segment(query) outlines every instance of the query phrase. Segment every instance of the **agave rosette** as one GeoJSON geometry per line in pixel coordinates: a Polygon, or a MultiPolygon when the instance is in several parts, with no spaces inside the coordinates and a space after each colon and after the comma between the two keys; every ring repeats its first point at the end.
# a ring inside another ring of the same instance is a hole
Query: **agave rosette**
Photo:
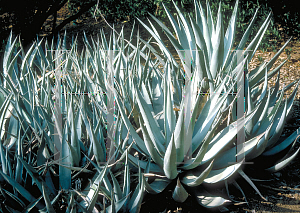
{"type": "MultiPolygon", "coordinates": [[[[156,23],[161,27],[176,51],[179,57],[183,68],[177,63],[150,20],[150,27],[141,21],[140,22],[151,34],[156,41],[163,55],[164,65],[169,62],[171,68],[173,98],[175,105],[185,103],[189,105],[189,101],[180,100],[180,95],[184,93],[184,79],[197,78],[196,85],[202,85],[202,92],[206,92],[213,97],[224,80],[228,75],[232,80],[230,85],[225,85],[226,89],[220,92],[225,93],[234,93],[241,97],[245,98],[245,109],[243,103],[243,115],[238,118],[236,96],[227,95],[227,100],[223,103],[222,112],[229,109],[227,126],[229,127],[236,123],[245,125],[244,129],[237,129],[244,131],[242,142],[238,142],[237,147],[232,144],[213,148],[218,149],[224,149],[224,152],[219,152],[212,165],[212,169],[223,169],[227,167],[229,162],[234,162],[238,156],[252,162],[257,158],[267,157],[272,160],[273,164],[268,164],[263,167],[269,171],[278,171],[287,165],[297,154],[300,150],[292,151],[300,130],[295,131],[287,140],[280,139],[287,116],[290,113],[298,87],[298,83],[290,96],[285,101],[283,97],[284,93],[298,82],[296,80],[279,91],[280,69],[286,61],[271,70],[275,62],[290,40],[290,38],[270,61],[263,63],[252,70],[248,70],[248,65],[257,50],[271,20],[271,12],[267,17],[251,42],[247,43],[256,18],[256,12],[239,43],[234,48],[236,29],[236,22],[238,10],[238,1],[236,1],[234,9],[226,31],[222,20],[221,3],[215,20],[208,3],[205,13],[200,3],[195,0],[195,16],[194,20],[190,15],[185,16],[174,3],[177,13],[177,21],[165,6],[165,9],[174,33],[160,21],[150,14],[156,23]],[[275,86],[271,88],[268,87],[268,80],[277,74],[277,80],[275,86]],[[242,68],[245,73],[245,82],[241,72],[242,68]],[[240,117],[249,115],[249,120],[240,117]],[[231,87],[235,84],[242,87],[231,87]],[[241,153],[236,153],[237,148],[241,153]]],[[[194,126],[194,132],[201,130],[206,123],[202,123],[194,126]]],[[[224,130],[219,128],[215,137],[224,134],[224,130]]],[[[239,170],[243,177],[254,186],[248,177],[239,170]]],[[[161,116],[166,118],[165,113],[170,113],[165,110],[161,116]]],[[[152,101],[153,109],[157,106],[152,101]]],[[[143,93],[145,100],[149,99],[143,93]]],[[[208,162],[205,157],[202,162],[208,162]]],[[[208,150],[205,156],[209,156],[208,150]]],[[[177,153],[180,148],[176,147],[177,153]]],[[[164,120],[165,123],[172,122],[164,120]]],[[[213,146],[211,142],[208,147],[213,146]]],[[[196,100],[195,96],[191,101],[196,100]]],[[[158,119],[158,124],[162,119],[158,119]]],[[[192,133],[194,138],[196,133],[192,133]]]]}
{"type": "MultiPolygon", "coordinates": [[[[269,149],[277,143],[276,139],[281,134],[285,120],[291,109],[298,87],[298,83],[287,101],[285,110],[282,94],[298,82],[298,79],[279,91],[279,83],[280,69],[287,60],[271,70],[274,64],[290,40],[290,38],[270,61],[263,63],[252,70],[248,71],[248,65],[258,48],[271,20],[271,12],[267,17],[254,37],[252,41],[248,42],[249,36],[255,22],[257,12],[256,12],[238,45],[234,46],[236,30],[236,22],[238,10],[238,1],[236,1],[234,9],[226,31],[222,20],[221,3],[218,11],[215,24],[212,14],[209,3],[207,3],[206,15],[200,3],[195,0],[195,20],[189,15],[187,19],[181,12],[175,3],[174,6],[177,11],[177,22],[166,7],[165,9],[172,27],[176,34],[176,38],[166,26],[152,15],[152,17],[162,28],[165,33],[176,50],[185,71],[192,70],[199,73],[199,81],[203,81],[206,77],[209,82],[210,93],[214,92],[215,88],[226,75],[230,76],[238,82],[241,76],[235,75],[242,65],[244,66],[245,76],[244,88],[245,106],[245,113],[249,114],[255,107],[259,108],[252,122],[249,122],[245,129],[246,133],[246,138],[253,137],[271,128],[269,137],[273,139],[267,143],[267,149],[269,149]],[[269,89],[268,86],[268,80],[277,74],[278,76],[275,86],[269,89]],[[188,57],[192,63],[186,63],[188,57]]],[[[162,40],[156,32],[154,27],[149,20],[152,29],[141,22],[151,33],[156,40],[167,59],[172,61],[177,66],[178,66],[174,59],[172,58],[162,40]]],[[[236,104],[234,102],[232,112],[232,120],[237,120],[236,109],[236,104]]],[[[228,96],[228,100],[224,108],[228,106],[234,96],[228,96]]],[[[293,135],[294,140],[298,134],[293,135]]]]}
{"type": "MultiPolygon", "coordinates": [[[[141,82],[136,74],[132,79],[132,88],[135,99],[130,104],[127,98],[127,94],[119,95],[116,91],[116,101],[122,121],[131,137],[127,142],[134,141],[133,149],[139,153],[139,159],[129,152],[128,157],[131,163],[144,169],[146,181],[145,186],[148,193],[158,193],[163,191],[172,180],[177,180],[177,185],[172,196],[176,201],[184,202],[188,196],[187,190],[191,193],[197,193],[199,203],[207,207],[212,207],[220,205],[229,200],[211,195],[199,186],[204,182],[206,185],[222,183],[238,171],[242,164],[243,158],[236,160],[237,154],[230,151],[235,148],[234,141],[238,130],[242,128],[238,121],[233,122],[226,127],[220,128],[220,122],[223,116],[228,114],[228,110],[221,110],[233,85],[229,77],[225,78],[216,88],[216,92],[208,98],[201,93],[202,87],[196,72],[193,73],[192,81],[183,87],[180,106],[175,107],[174,100],[175,93],[171,90],[175,87],[176,81],[172,79],[171,72],[176,72],[171,69],[170,63],[166,63],[162,79],[153,71],[147,80],[141,82]],[[131,110],[140,112],[136,118],[132,118],[132,113],[125,113],[131,110]],[[147,181],[150,176],[156,179],[151,183],[147,181]],[[209,204],[208,200],[215,203],[213,206],[209,204]],[[217,161],[217,165],[215,166],[213,161],[217,161]],[[130,109],[125,108],[131,105],[130,109]],[[222,160],[225,156],[226,161],[222,160]]],[[[248,156],[257,144],[267,132],[267,130],[257,137],[253,137],[246,141],[247,149],[241,156],[248,156]]],[[[251,122],[258,109],[256,106],[245,118],[245,124],[251,122]]],[[[244,71],[241,67],[239,72],[244,71]]]]}

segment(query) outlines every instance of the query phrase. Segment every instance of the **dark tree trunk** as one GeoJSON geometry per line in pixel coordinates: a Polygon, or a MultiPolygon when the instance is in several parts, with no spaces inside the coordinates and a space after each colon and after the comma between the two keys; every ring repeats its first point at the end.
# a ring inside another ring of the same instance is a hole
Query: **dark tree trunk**
{"type": "Polygon", "coordinates": [[[60,31],[65,25],[78,18],[83,14],[89,10],[90,8],[96,4],[96,2],[92,2],[90,3],[85,5],[84,7],[80,8],[79,12],[73,15],[66,19],[60,24],[57,26],[55,30],[52,34],[54,35],[60,31]]]}

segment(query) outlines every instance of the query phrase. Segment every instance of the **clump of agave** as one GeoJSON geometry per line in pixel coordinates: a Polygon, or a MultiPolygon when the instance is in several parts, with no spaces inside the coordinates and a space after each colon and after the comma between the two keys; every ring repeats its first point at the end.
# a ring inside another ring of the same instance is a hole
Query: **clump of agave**
{"type": "Polygon", "coordinates": [[[297,81],[279,91],[279,73],[283,63],[271,70],[272,66],[286,45],[269,61],[250,71],[247,65],[253,56],[270,21],[268,17],[255,37],[243,51],[255,20],[254,16],[239,45],[233,50],[238,1],[225,34],[220,9],[215,23],[208,3],[205,15],[201,5],[195,1],[196,20],[184,16],[174,4],[178,12],[177,21],[166,11],[176,34],[176,39],[169,29],[153,16],[155,21],[161,26],[177,51],[184,69],[176,61],[162,41],[153,25],[151,30],[146,24],[142,23],[152,34],[162,51],[163,56],[152,47],[150,41],[145,41],[137,35],[137,44],[125,40],[122,31],[119,35],[113,31],[108,42],[102,30],[98,39],[88,39],[84,36],[85,50],[78,52],[76,38],[67,50],[66,36],[56,44],[40,41],[32,45],[26,53],[10,35],[4,56],[0,91],[1,139],[0,149],[1,161],[0,179],[2,207],[12,212],[36,210],[54,212],[61,208],[67,212],[139,212],[145,191],[153,194],[162,192],[172,181],[177,181],[172,197],[179,202],[184,202],[190,193],[202,205],[208,208],[221,206],[230,199],[214,194],[213,188],[231,183],[243,192],[235,180],[235,174],[240,174],[260,193],[244,170],[244,163],[258,161],[262,158],[272,159],[273,163],[262,168],[272,172],[284,168],[299,152],[292,149],[299,134],[299,129],[284,141],[280,139],[285,120],[291,109],[298,85],[288,99],[283,99],[283,93],[297,81]],[[268,80],[277,74],[277,80],[274,88],[268,88],[268,80]],[[242,136],[241,141],[235,139],[242,136]],[[243,76],[245,70],[245,82],[243,76]]]}
{"type": "MultiPolygon", "coordinates": [[[[150,27],[140,21],[143,26],[151,33],[163,55],[160,59],[164,68],[162,73],[153,72],[149,79],[140,83],[138,76],[135,85],[136,103],[132,103],[132,108],[137,107],[141,112],[139,123],[135,122],[133,128],[122,111],[123,104],[117,100],[124,123],[131,132],[138,128],[142,130],[143,140],[147,148],[140,146],[139,150],[145,155],[151,155],[153,165],[149,172],[164,174],[166,179],[158,179],[152,183],[156,188],[146,183],[147,192],[158,193],[173,179],[179,180],[173,194],[174,200],[183,201],[187,198],[186,189],[196,193],[200,204],[209,207],[218,206],[226,200],[219,197],[206,196],[206,192],[197,186],[201,184],[205,185],[225,181],[238,172],[260,193],[242,169],[243,159],[247,162],[263,157],[268,157],[268,161],[273,161],[273,165],[265,165],[264,169],[272,172],[280,170],[290,162],[298,154],[299,150],[291,151],[299,134],[299,129],[286,140],[279,139],[297,91],[298,83],[290,97],[283,101],[284,92],[298,82],[296,81],[279,91],[279,83],[280,69],[286,61],[271,70],[273,65],[289,41],[281,48],[269,62],[264,62],[253,70],[248,70],[248,65],[259,46],[261,40],[271,20],[271,12],[268,16],[254,38],[245,48],[257,14],[255,14],[238,45],[234,48],[235,27],[238,8],[237,0],[226,33],[222,20],[221,5],[215,20],[212,14],[209,4],[207,4],[206,15],[200,3],[195,0],[195,19],[183,15],[174,3],[177,13],[177,21],[165,7],[165,9],[176,36],[161,22],[153,16],[152,17],[163,30],[176,50],[180,58],[183,69],[176,61],[162,40],[154,26],[149,19],[150,27]],[[274,87],[268,89],[268,80],[277,74],[277,80],[274,87]],[[226,127],[219,126],[219,122],[224,116],[228,118],[228,123],[226,127]],[[202,97],[201,92],[210,95],[207,100],[202,97]],[[174,106],[179,106],[179,113],[173,110],[174,106]],[[238,107],[243,108],[242,116],[238,107]],[[241,140],[236,141],[235,135],[241,140]],[[229,95],[233,93],[237,96],[229,95]],[[205,105],[200,105],[204,101],[205,105]]],[[[134,132],[133,136],[138,145],[143,144],[134,132]]],[[[152,47],[153,53],[158,54],[152,47]]]]}
{"type": "MultiPolygon", "coordinates": [[[[106,70],[108,59],[108,53],[104,46],[99,46],[98,51],[89,52],[89,44],[86,39],[86,51],[82,51],[81,56],[78,53],[76,40],[68,50],[66,47],[66,36],[55,45],[53,41],[49,47],[48,41],[42,47],[42,41],[33,44],[26,53],[22,46],[17,45],[18,39],[13,39],[10,34],[4,55],[0,97],[1,113],[1,142],[0,147],[1,165],[0,176],[2,211],[17,212],[28,211],[56,212],[60,210],[68,212],[117,212],[121,209],[125,211],[136,212],[140,207],[144,191],[142,175],[141,171],[135,176],[130,177],[130,170],[128,162],[128,153],[132,145],[127,147],[119,145],[115,147],[114,143],[109,147],[108,140],[114,141],[114,137],[109,139],[107,128],[107,122],[110,117],[106,97],[109,84],[100,84],[105,82],[102,75],[107,73],[101,73],[98,69],[106,70]],[[130,184],[136,185],[136,189],[131,193],[130,184]],[[91,66],[96,69],[91,71],[91,66]]],[[[105,38],[101,33],[103,43],[105,38]]]]}

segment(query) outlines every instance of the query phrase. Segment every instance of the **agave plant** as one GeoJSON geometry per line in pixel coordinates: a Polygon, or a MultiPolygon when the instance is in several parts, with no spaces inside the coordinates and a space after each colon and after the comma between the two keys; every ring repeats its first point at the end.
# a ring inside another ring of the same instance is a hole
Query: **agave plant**
{"type": "MultiPolygon", "coordinates": [[[[271,12],[267,17],[261,27],[252,41],[248,41],[248,39],[256,19],[257,12],[256,12],[242,38],[239,42],[235,42],[236,26],[236,20],[238,12],[238,1],[236,1],[234,9],[226,31],[222,20],[221,3],[216,18],[213,17],[209,3],[207,3],[206,15],[201,4],[195,1],[195,20],[191,16],[185,17],[174,2],[174,6],[178,13],[177,22],[165,6],[165,10],[168,15],[169,20],[175,32],[173,33],[160,21],[153,16],[152,17],[159,25],[167,36],[177,52],[184,69],[178,74],[186,72],[187,76],[189,71],[198,72],[199,82],[208,79],[210,87],[209,93],[215,92],[215,88],[220,84],[225,76],[231,76],[237,84],[242,78],[236,74],[239,69],[244,65],[245,79],[245,83],[242,79],[243,86],[241,95],[245,97],[245,113],[249,114],[255,107],[259,107],[258,113],[255,117],[254,122],[250,122],[246,127],[246,137],[257,132],[261,133],[273,122],[269,121],[272,116],[269,112],[275,112],[282,102],[281,96],[284,92],[292,87],[299,80],[296,80],[279,91],[279,83],[280,69],[287,60],[272,70],[270,70],[290,40],[290,38],[269,62],[265,62],[252,70],[248,71],[248,65],[258,48],[271,20],[271,12]],[[277,74],[278,75],[275,87],[268,89],[268,80],[277,74]],[[239,44],[234,47],[235,43],[239,44]],[[264,121],[265,125],[261,126],[264,121]],[[265,121],[268,116],[268,121],[265,121]]],[[[164,44],[153,24],[149,21],[151,28],[142,22],[141,23],[153,36],[166,58],[165,61],[170,60],[177,68],[179,66],[164,44]]],[[[282,112],[284,107],[282,105],[275,121],[279,120],[278,115],[285,117],[290,112],[296,93],[298,85],[287,101],[286,113],[282,112]]],[[[236,110],[236,103],[234,103],[231,118],[233,121],[237,119],[236,110]]],[[[273,132],[276,128],[282,130],[283,125],[277,123],[272,126],[273,132]]],[[[234,96],[228,96],[228,100],[224,108],[230,104],[234,96]]],[[[274,145],[274,140],[268,144],[269,148],[274,145]]],[[[277,131],[277,136],[281,135],[281,131],[277,131]]],[[[208,84],[203,84],[205,88],[208,84]]]]}
{"type": "MultiPolygon", "coordinates": [[[[173,198],[177,201],[183,202],[188,197],[185,188],[192,193],[200,192],[204,193],[203,189],[199,190],[198,186],[203,183],[211,184],[221,182],[225,180],[240,168],[242,162],[237,162],[233,159],[233,166],[224,161],[219,168],[214,169],[214,161],[219,158],[223,154],[219,154],[227,148],[235,146],[231,144],[237,133],[236,126],[238,122],[234,122],[218,133],[216,130],[219,126],[222,116],[226,111],[222,112],[221,108],[228,96],[228,92],[231,88],[227,90],[225,85],[230,83],[229,78],[224,79],[222,83],[216,89],[216,93],[208,99],[199,93],[192,93],[192,88],[197,88],[201,91],[197,77],[193,76],[192,82],[186,86],[179,109],[179,111],[174,111],[174,106],[171,82],[170,67],[167,67],[164,71],[163,83],[159,81],[155,73],[152,77],[152,96],[149,95],[143,82],[141,83],[141,87],[133,86],[135,97],[132,108],[137,108],[142,113],[138,115],[139,123],[133,126],[124,109],[126,106],[126,100],[121,101],[116,92],[116,101],[122,118],[124,123],[136,145],[133,149],[137,151],[146,158],[137,159],[129,153],[128,157],[131,162],[136,165],[140,165],[146,173],[145,177],[152,176],[157,178],[151,183],[145,182],[146,190],[151,193],[160,193],[174,178],[178,183],[174,191],[173,198]],[[155,109],[163,114],[162,119],[155,115],[155,109]],[[142,132],[142,139],[136,131],[142,132]],[[227,95],[219,95],[223,92],[227,95]],[[161,83],[165,86],[160,88],[161,83]]],[[[225,199],[221,200],[212,196],[206,196],[204,200],[199,199],[200,203],[208,207],[207,199],[211,199],[220,202],[225,202],[225,199]]],[[[255,144],[262,139],[262,135],[252,138],[246,143],[255,144]]],[[[246,117],[246,124],[250,122],[256,110],[252,110],[254,111],[246,117]]],[[[132,85],[139,85],[136,78],[132,78],[132,85]]]]}
{"type": "Polygon", "coordinates": [[[275,161],[262,167],[269,171],[276,171],[287,165],[300,151],[292,152],[299,130],[284,140],[280,138],[285,120],[291,109],[297,88],[287,100],[283,99],[284,92],[295,84],[295,82],[279,90],[280,65],[269,71],[286,45],[270,61],[249,72],[247,66],[257,48],[270,20],[269,15],[254,39],[242,54],[254,21],[254,17],[235,51],[231,51],[234,44],[235,24],[238,1],[225,35],[220,8],[215,25],[208,3],[206,18],[200,4],[195,2],[196,21],[189,17],[189,23],[176,6],[179,16],[177,23],[166,9],[177,38],[158,20],[153,17],[164,30],[180,56],[184,69],[176,61],[162,41],[152,24],[152,30],[143,24],[153,35],[164,55],[160,55],[150,44],[151,39],[146,42],[137,35],[137,44],[132,43],[132,33],[129,41],[124,39],[123,32],[119,34],[113,31],[108,42],[102,30],[97,40],[84,38],[85,49],[79,53],[75,39],[70,49],[66,48],[66,36],[56,44],[38,41],[26,53],[21,46],[17,48],[17,39],[9,38],[4,57],[0,94],[1,116],[0,148],[1,162],[1,193],[5,201],[3,205],[8,211],[29,210],[36,208],[42,211],[54,212],[63,207],[68,212],[90,212],[94,211],[111,212],[139,212],[145,190],[153,194],[162,192],[173,180],[177,183],[172,197],[177,201],[184,202],[190,192],[201,205],[209,208],[221,205],[229,200],[213,193],[212,187],[231,182],[243,192],[233,176],[238,173],[250,183],[259,194],[261,194],[246,174],[242,163],[266,158],[275,161]],[[273,88],[268,88],[268,80],[277,74],[277,82],[273,88]],[[240,113],[235,113],[243,97],[246,108],[240,113]],[[240,135],[244,136],[242,141],[235,141],[240,135]],[[246,79],[242,82],[244,70],[246,79]]]}
{"type": "Polygon", "coordinates": [[[44,48],[41,41],[32,45],[26,53],[21,46],[17,47],[17,38],[13,40],[10,34],[4,56],[1,91],[1,142],[0,146],[1,164],[1,193],[5,201],[2,207],[7,210],[13,212],[29,211],[34,208],[41,211],[56,212],[60,209],[64,209],[68,212],[89,212],[102,210],[102,212],[117,212],[122,209],[126,211],[137,212],[140,207],[144,191],[142,175],[140,171],[137,178],[130,177],[129,165],[127,154],[133,145],[125,147],[112,145],[110,153],[106,150],[109,137],[107,129],[108,107],[105,97],[108,85],[100,82],[105,82],[99,75],[108,74],[97,69],[105,70],[108,52],[104,50],[90,52],[91,48],[86,38],[86,51],[78,55],[76,39],[69,50],[66,49],[66,36],[55,45],[53,41],[50,48],[46,40],[44,48]],[[131,194],[130,183],[136,185],[135,191],[131,194]],[[99,64],[94,65],[94,59],[99,59],[99,64]],[[95,68],[92,73],[89,67],[95,68]],[[94,95],[95,91],[102,91],[94,95]]]}
{"type": "Polygon", "coordinates": [[[171,180],[176,179],[178,183],[174,191],[173,198],[178,201],[184,201],[187,197],[185,189],[196,194],[200,204],[209,207],[217,206],[224,203],[225,199],[208,195],[205,191],[197,188],[200,184],[205,185],[225,181],[235,173],[240,173],[253,187],[260,194],[258,190],[241,168],[242,160],[253,161],[263,157],[269,157],[274,164],[265,165],[264,169],[271,171],[277,171],[287,165],[298,154],[299,150],[290,153],[299,133],[299,129],[286,140],[280,139],[286,118],[290,111],[297,91],[298,84],[288,99],[283,100],[284,92],[298,82],[296,81],[279,90],[280,69],[286,61],[271,70],[273,65],[289,41],[278,52],[270,61],[262,64],[253,70],[248,71],[248,65],[255,53],[270,22],[271,13],[267,18],[254,38],[244,50],[256,17],[255,15],[240,42],[233,51],[235,28],[238,5],[237,1],[227,29],[225,34],[220,7],[215,22],[208,3],[206,17],[200,3],[195,0],[195,8],[196,20],[186,18],[174,4],[178,14],[177,22],[165,7],[165,9],[177,37],[161,22],[153,16],[152,17],[162,28],[179,55],[183,68],[178,64],[162,40],[153,24],[149,21],[151,28],[140,21],[143,26],[148,30],[156,41],[164,56],[160,57],[157,51],[147,42],[140,39],[157,57],[157,59],[165,69],[161,72],[157,67],[143,79],[138,73],[127,83],[131,88],[127,94],[123,89],[120,95],[116,93],[116,101],[124,123],[136,145],[134,149],[149,160],[138,160],[129,155],[129,159],[135,164],[139,164],[151,176],[157,177],[152,184],[146,183],[146,190],[151,193],[159,193],[169,184],[171,180]],[[235,99],[242,99],[246,106],[241,117],[236,114],[237,103],[235,99]],[[277,74],[276,86],[268,89],[268,80],[277,74]],[[242,74],[245,69],[245,81],[239,91],[235,90],[236,85],[241,85],[242,74]],[[228,123],[226,127],[218,124],[224,116],[228,118],[228,123]],[[242,135],[244,140],[235,142],[235,135],[242,135]],[[209,95],[208,99],[202,97],[201,92],[209,95]],[[235,92],[239,97],[228,95],[235,92]]]}

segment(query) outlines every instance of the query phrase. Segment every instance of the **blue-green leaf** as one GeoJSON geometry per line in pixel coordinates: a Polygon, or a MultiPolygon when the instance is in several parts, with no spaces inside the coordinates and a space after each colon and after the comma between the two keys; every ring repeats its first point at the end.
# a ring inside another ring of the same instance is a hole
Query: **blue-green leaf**
{"type": "Polygon", "coordinates": [[[231,202],[231,201],[219,196],[213,195],[207,192],[206,190],[202,189],[200,190],[194,190],[194,192],[197,202],[202,206],[206,208],[211,208],[218,207],[224,204],[224,203],[231,202]]]}
{"type": "Polygon", "coordinates": [[[142,130],[144,141],[148,151],[149,152],[151,157],[156,164],[162,168],[163,168],[163,160],[161,156],[159,154],[157,150],[156,150],[154,145],[149,135],[147,130],[144,126],[142,118],[140,116],[140,126],[142,130]]]}
{"type": "Polygon", "coordinates": [[[181,179],[182,183],[183,183],[188,186],[194,187],[200,185],[209,174],[213,166],[214,161],[213,161],[207,166],[208,167],[203,170],[198,171],[198,169],[194,171],[191,171],[185,174],[185,176],[181,179]]]}
{"type": "MultiPolygon", "coordinates": [[[[31,195],[25,188],[8,176],[9,175],[4,174],[0,169],[0,173],[4,179],[18,191],[24,198],[30,202],[32,202],[36,201],[36,198],[31,195]]],[[[39,209],[43,209],[45,206],[43,204],[39,203],[36,205],[38,208],[39,209]]]]}
{"type": "Polygon", "coordinates": [[[271,167],[266,169],[267,171],[272,172],[276,172],[282,169],[288,165],[291,161],[295,159],[295,158],[298,154],[300,150],[300,148],[296,150],[292,155],[288,156],[286,156],[275,165],[271,167]]]}
{"type": "Polygon", "coordinates": [[[164,164],[163,168],[164,172],[169,179],[174,179],[176,178],[178,173],[177,170],[177,163],[176,150],[174,142],[174,134],[172,134],[171,140],[167,148],[164,158],[164,164]]]}
{"type": "Polygon", "coordinates": [[[52,205],[49,197],[45,189],[44,184],[42,184],[42,189],[43,189],[42,191],[45,203],[46,203],[46,206],[48,213],[54,213],[56,212],[52,205]]]}
{"type": "Polygon", "coordinates": [[[216,183],[223,181],[227,179],[235,173],[240,168],[243,163],[243,161],[238,163],[232,162],[234,164],[232,165],[222,169],[211,170],[207,177],[205,178],[203,182],[211,184],[216,183]]]}
{"type": "Polygon", "coordinates": [[[187,199],[188,195],[187,191],[184,188],[180,182],[179,177],[177,180],[177,184],[173,192],[173,196],[172,194],[173,199],[177,202],[181,202],[181,203],[185,201],[187,199]]]}

